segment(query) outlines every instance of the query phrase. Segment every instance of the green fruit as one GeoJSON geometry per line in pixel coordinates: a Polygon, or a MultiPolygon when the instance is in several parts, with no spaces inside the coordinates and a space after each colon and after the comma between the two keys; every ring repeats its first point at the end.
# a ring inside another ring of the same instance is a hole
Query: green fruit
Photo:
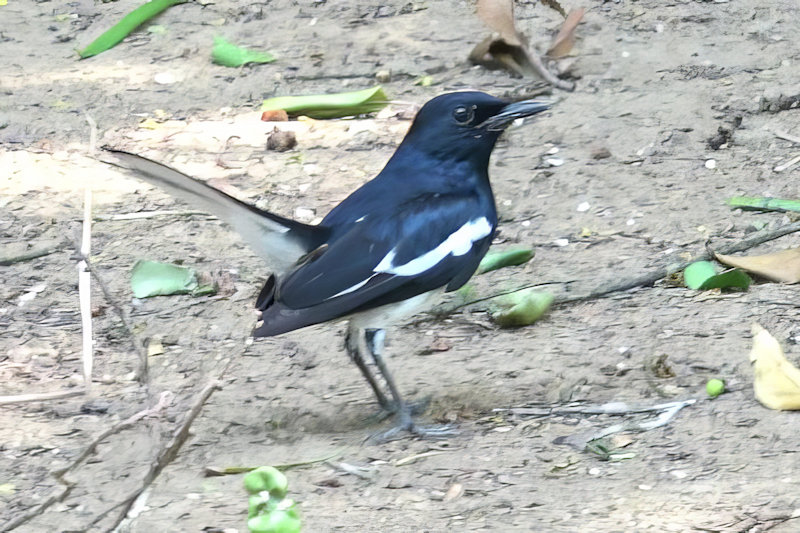
{"type": "Polygon", "coordinates": [[[265,515],[261,515],[251,518],[247,521],[247,525],[252,533],[299,533],[301,529],[301,522],[295,510],[291,509],[286,511],[281,510],[277,510],[265,515]]]}
{"type": "Polygon", "coordinates": [[[261,492],[268,491],[271,497],[279,498],[283,498],[286,494],[288,487],[288,481],[285,475],[273,467],[269,466],[262,466],[245,475],[243,480],[245,488],[250,494],[258,494],[261,492]]]}
{"type": "Polygon", "coordinates": [[[706,389],[707,393],[710,398],[715,398],[721,394],[725,391],[725,385],[723,380],[717,379],[709,379],[706,385],[706,389]]]}

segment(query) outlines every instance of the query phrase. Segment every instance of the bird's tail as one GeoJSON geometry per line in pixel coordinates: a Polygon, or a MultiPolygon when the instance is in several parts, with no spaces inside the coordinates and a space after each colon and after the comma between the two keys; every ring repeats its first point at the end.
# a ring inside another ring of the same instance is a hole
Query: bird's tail
{"type": "Polygon", "coordinates": [[[141,156],[109,147],[102,148],[113,155],[113,160],[103,161],[132,172],[139,178],[157,187],[200,210],[216,216],[233,227],[253,250],[266,259],[270,265],[279,270],[284,270],[299,258],[324,241],[326,234],[325,228],[300,223],[260,209],[245,203],[175,169],[141,156]]]}

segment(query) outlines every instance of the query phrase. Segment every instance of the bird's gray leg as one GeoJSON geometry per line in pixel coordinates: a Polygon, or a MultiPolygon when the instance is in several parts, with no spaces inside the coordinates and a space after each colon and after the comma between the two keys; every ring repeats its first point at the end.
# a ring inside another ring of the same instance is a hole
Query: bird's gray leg
{"type": "Polygon", "coordinates": [[[405,431],[421,437],[434,438],[441,438],[451,436],[457,433],[449,426],[436,426],[424,427],[416,425],[413,420],[413,410],[410,405],[404,402],[383,358],[383,352],[385,337],[385,329],[365,329],[365,336],[366,344],[382,376],[386,382],[391,393],[394,404],[394,411],[398,419],[397,425],[393,428],[379,436],[379,440],[392,440],[405,431]]]}
{"type": "Polygon", "coordinates": [[[365,338],[366,344],[382,376],[386,382],[393,399],[396,410],[402,416],[403,411],[410,412],[403,400],[392,376],[382,356],[383,352],[385,337],[385,329],[365,329],[365,338]]]}
{"type": "Polygon", "coordinates": [[[348,353],[351,358],[368,382],[374,392],[378,402],[382,408],[391,411],[393,406],[386,396],[364,360],[361,351],[361,328],[349,322],[345,340],[345,346],[348,353]]]}

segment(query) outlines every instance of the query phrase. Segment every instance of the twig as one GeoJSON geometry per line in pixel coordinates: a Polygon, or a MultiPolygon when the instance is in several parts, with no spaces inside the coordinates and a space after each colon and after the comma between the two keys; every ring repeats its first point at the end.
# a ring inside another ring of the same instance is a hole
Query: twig
{"type": "Polygon", "coordinates": [[[95,120],[87,113],[85,113],[85,118],[90,127],[89,150],[90,155],[96,152],[97,129],[97,125],[95,120]]]}
{"type": "Polygon", "coordinates": [[[127,314],[116,301],[107,285],[97,270],[88,258],[84,256],[82,259],[85,263],[86,267],[94,278],[103,293],[105,299],[118,315],[122,323],[123,327],[129,335],[132,344],[139,358],[139,367],[136,374],[136,379],[142,383],[146,382],[148,374],[148,366],[147,351],[143,344],[133,330],[130,324],[127,314]]]}
{"type": "Polygon", "coordinates": [[[70,465],[52,473],[63,485],[71,486],[74,484],[65,479],[65,476],[79,466],[89,455],[93,454],[100,443],[109,437],[132,426],[143,418],[157,415],[167,408],[173,402],[174,394],[169,391],[163,391],[160,396],[157,404],[151,408],[145,409],[134,414],[123,421],[116,424],[99,435],[92,441],[70,465]]]}
{"type": "MultiPolygon", "coordinates": [[[[79,277],[78,281],[80,310],[82,327],[82,354],[84,383],[87,391],[91,389],[93,364],[93,345],[91,303],[91,275],[88,270],[86,259],[79,261],[78,267],[79,277]]],[[[80,253],[83,258],[89,257],[91,249],[91,217],[92,195],[91,189],[85,189],[84,209],[84,218],[80,253]]]]}
{"type": "Polygon", "coordinates": [[[0,405],[5,405],[36,401],[43,401],[67,398],[82,395],[86,393],[86,389],[75,389],[77,390],[42,393],[33,393],[17,395],[0,396],[0,405]]]}
{"type": "MultiPolygon", "coordinates": [[[[122,508],[114,522],[111,531],[120,531],[128,517],[128,513],[138,499],[150,486],[155,479],[169,463],[173,461],[181,448],[188,438],[191,425],[202,410],[205,403],[212,394],[221,387],[219,379],[215,379],[205,386],[197,398],[182,424],[174,434],[169,444],[163,449],[142,480],[141,486],[134,491],[124,500],[99,515],[89,525],[93,526],[115,509],[121,506],[122,508]]],[[[220,373],[220,379],[231,365],[229,361],[220,373]]]]}
{"type": "Polygon", "coordinates": [[[776,137],[792,142],[796,144],[800,144],[800,137],[796,136],[783,132],[776,132],[778,131],[774,132],[774,133],[776,137]]]}
{"type": "MultiPolygon", "coordinates": [[[[270,466],[282,471],[297,467],[310,465],[323,462],[328,462],[342,455],[344,449],[342,448],[326,456],[314,459],[307,460],[288,463],[271,464],[270,466]]],[[[212,477],[230,475],[235,475],[250,472],[260,467],[224,467],[206,466],[204,469],[204,475],[207,477],[212,477]]]]}
{"type": "MultiPolygon", "coordinates": [[[[640,287],[652,286],[656,282],[673,273],[682,271],[693,262],[712,259],[712,253],[708,250],[689,261],[669,264],[649,273],[629,279],[613,283],[605,283],[583,294],[569,295],[558,295],[554,297],[553,305],[572,303],[607,296],[613,293],[625,291],[640,287]]],[[[756,246],[795,232],[800,231],[800,221],[769,230],[759,232],[743,240],[721,248],[715,252],[726,255],[747,250],[756,246]]],[[[528,284],[508,291],[503,291],[458,305],[452,308],[438,309],[433,316],[440,318],[448,315],[463,307],[477,303],[499,296],[526,289],[549,284],[551,283],[528,284]]]]}
{"type": "Polygon", "coordinates": [[[800,162],[800,155],[798,155],[784,163],[774,167],[773,170],[775,172],[781,172],[790,168],[799,162],[800,162]]]}
{"type": "Polygon", "coordinates": [[[601,414],[610,415],[622,415],[651,412],[659,412],[671,409],[680,404],[684,406],[695,403],[696,400],[691,399],[685,401],[671,402],[649,406],[639,406],[626,404],[625,402],[612,402],[600,405],[576,406],[561,407],[557,406],[553,407],[528,407],[506,408],[495,408],[492,412],[509,413],[520,416],[543,417],[567,414],[578,414],[597,415],[601,414]]]}
{"type": "Polygon", "coordinates": [[[67,240],[57,243],[52,242],[43,244],[31,248],[22,253],[15,255],[0,256],[0,266],[8,266],[16,263],[30,260],[45,256],[60,251],[68,246],[67,240]]]}
{"type": "MultiPolygon", "coordinates": [[[[696,403],[696,398],[688,400],[671,402],[654,406],[645,410],[659,413],[657,418],[641,422],[628,421],[598,430],[592,429],[556,439],[556,443],[569,445],[579,450],[584,450],[591,441],[597,440],[619,432],[628,431],[644,432],[667,425],[683,408],[696,403]]],[[[644,412],[640,408],[632,412],[644,412]]],[[[612,414],[620,414],[618,411],[612,414]]]]}
{"type": "Polygon", "coordinates": [[[24,524],[33,518],[41,514],[54,504],[63,501],[68,496],[74,485],[63,477],[72,471],[94,452],[99,444],[108,437],[131,426],[146,416],[151,416],[158,413],[169,405],[172,395],[168,392],[163,392],[157,405],[152,408],[141,411],[100,434],[83,451],[70,465],[51,474],[63,485],[62,490],[57,494],[52,495],[39,505],[2,526],[2,531],[10,531],[24,524]]]}
{"type": "Polygon", "coordinates": [[[325,463],[333,468],[366,480],[372,480],[376,474],[375,468],[360,467],[342,462],[334,463],[329,461],[325,463]]]}
{"type": "Polygon", "coordinates": [[[94,221],[116,221],[125,220],[146,219],[164,216],[184,216],[203,215],[209,218],[217,218],[199,211],[185,210],[181,211],[171,210],[157,210],[155,211],[149,211],[129,213],[109,215],[98,214],[94,216],[94,221]]]}

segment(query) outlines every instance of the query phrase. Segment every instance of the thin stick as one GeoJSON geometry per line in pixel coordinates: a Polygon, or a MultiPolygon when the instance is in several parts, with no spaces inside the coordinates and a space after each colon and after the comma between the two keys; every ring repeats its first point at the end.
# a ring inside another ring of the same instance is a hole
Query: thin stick
{"type": "Polygon", "coordinates": [[[16,263],[30,260],[45,256],[60,251],[68,246],[68,241],[57,242],[51,242],[38,245],[29,249],[24,252],[17,255],[0,255],[0,266],[8,266],[16,263]]]}
{"type": "Polygon", "coordinates": [[[86,393],[86,389],[75,389],[77,390],[52,392],[44,393],[34,393],[15,395],[0,396],[0,405],[5,405],[37,401],[45,401],[49,400],[67,398],[82,395],[86,393]]]}
{"type": "Polygon", "coordinates": [[[799,162],[800,162],[800,155],[798,155],[784,163],[774,167],[773,172],[781,172],[790,168],[799,162]]]}
{"type": "Polygon", "coordinates": [[[118,221],[123,220],[146,219],[165,216],[184,216],[203,215],[210,219],[214,219],[215,217],[199,211],[185,210],[181,211],[171,210],[157,210],[155,211],[138,212],[109,215],[103,215],[101,214],[95,215],[94,220],[99,221],[118,221]]]}
{"type": "MultiPolygon", "coordinates": [[[[692,260],[665,266],[651,273],[620,282],[598,287],[583,295],[555,297],[554,304],[570,303],[605,296],[612,293],[624,291],[639,287],[651,286],[657,281],[673,273],[682,271],[693,262],[712,259],[711,252],[707,251],[693,258],[692,260]]],[[[795,232],[800,231],[800,221],[779,227],[773,230],[759,232],[744,240],[721,248],[717,252],[726,255],[747,250],[761,244],[795,232]]]]}
{"type": "Polygon", "coordinates": [[[148,374],[148,366],[147,351],[143,344],[133,330],[130,324],[127,314],[116,301],[107,285],[97,270],[88,258],[84,256],[82,259],[85,263],[86,267],[94,278],[103,293],[105,299],[115,311],[120,319],[124,328],[130,337],[132,344],[139,358],[139,367],[136,373],[136,379],[142,383],[146,382],[148,374]]]}
{"type": "Polygon", "coordinates": [[[170,391],[162,392],[156,405],[151,408],[145,409],[134,414],[123,421],[116,424],[99,435],[92,441],[70,465],[52,473],[62,483],[70,487],[73,484],[63,478],[65,476],[79,466],[89,455],[93,454],[99,444],[110,436],[115,434],[132,426],[140,420],[146,417],[151,417],[159,414],[171,404],[174,396],[170,391]]]}
{"type": "Polygon", "coordinates": [[[779,138],[792,142],[796,144],[800,144],[800,137],[796,136],[783,132],[774,132],[775,136],[779,138]]]}
{"type": "MultiPolygon", "coordinates": [[[[82,354],[84,383],[88,392],[91,388],[93,365],[93,342],[91,308],[91,275],[88,269],[86,259],[78,263],[79,279],[79,297],[83,339],[82,354]]],[[[91,189],[87,188],[85,192],[84,207],[84,216],[82,238],[80,253],[83,258],[89,257],[91,250],[91,217],[92,195],[91,189]]]]}
{"type": "MultiPolygon", "coordinates": [[[[598,286],[586,293],[571,295],[558,295],[554,297],[553,305],[566,304],[598,298],[640,287],[652,286],[656,282],[673,273],[682,271],[693,262],[712,259],[712,252],[707,250],[689,261],[669,264],[649,273],[617,282],[609,282],[598,286]]],[[[756,233],[743,240],[721,248],[715,252],[726,255],[747,250],[759,245],[776,239],[786,235],[800,231],[800,220],[777,228],[756,233]]],[[[511,290],[502,291],[450,307],[440,307],[433,310],[428,316],[438,319],[448,316],[462,308],[494,298],[523,290],[553,283],[538,283],[524,285],[511,290]]]]}
{"type": "MultiPolygon", "coordinates": [[[[221,388],[220,380],[216,379],[206,385],[200,393],[179,429],[174,433],[171,441],[160,453],[143,480],[141,486],[134,491],[122,502],[112,507],[99,515],[91,522],[90,526],[94,525],[115,509],[121,506],[122,508],[110,530],[114,532],[121,531],[125,524],[129,512],[139,498],[150,486],[156,478],[168,464],[174,460],[183,445],[189,437],[189,430],[192,424],[201,411],[205,403],[213,392],[221,388]]],[[[218,376],[221,378],[230,366],[230,362],[228,362],[218,376]]]]}
{"type": "Polygon", "coordinates": [[[145,417],[157,414],[169,405],[173,393],[165,392],[160,395],[158,404],[152,408],[141,411],[105,431],[96,437],[70,465],[60,470],[52,472],[54,476],[63,486],[61,491],[57,494],[52,495],[35,508],[2,525],[2,531],[10,531],[36,517],[40,515],[54,504],[65,500],[75,485],[64,478],[65,475],[73,470],[83,462],[96,448],[103,440],[120,431],[126,429],[145,417]]]}
{"type": "Polygon", "coordinates": [[[85,113],[85,118],[90,128],[89,153],[92,154],[96,152],[97,129],[97,125],[95,120],[87,113],[85,113]]]}

